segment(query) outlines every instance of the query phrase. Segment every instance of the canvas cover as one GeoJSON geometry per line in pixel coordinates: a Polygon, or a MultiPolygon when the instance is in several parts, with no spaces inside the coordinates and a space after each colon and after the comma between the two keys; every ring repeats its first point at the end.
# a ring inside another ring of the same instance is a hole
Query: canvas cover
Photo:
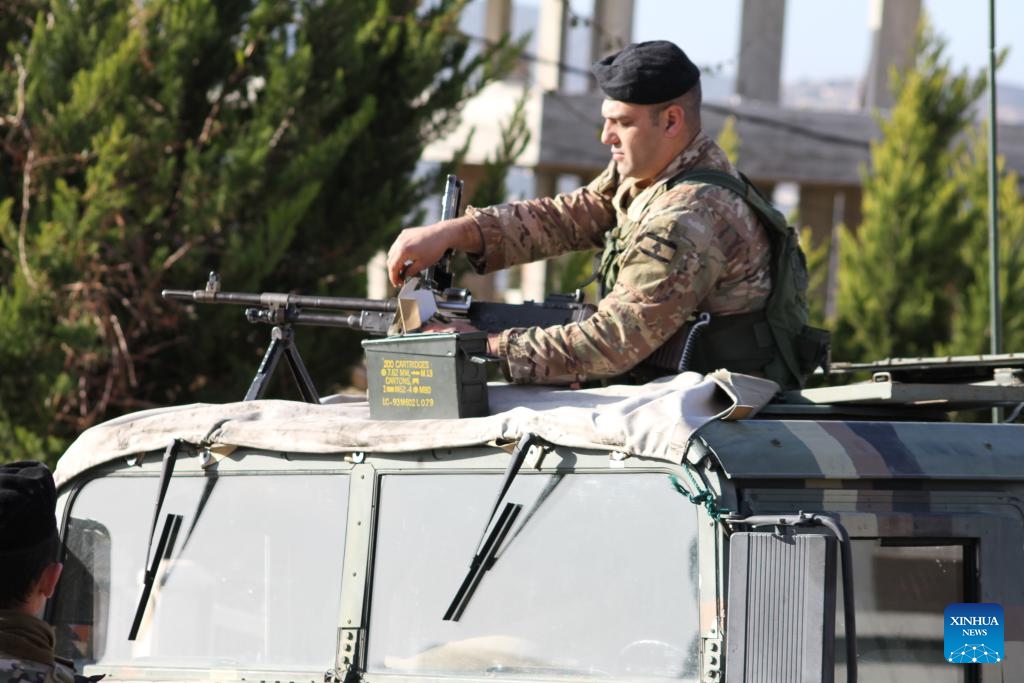
{"type": "Polygon", "coordinates": [[[366,398],[335,396],[316,404],[282,400],[263,400],[222,404],[193,404],[132,413],[85,430],[61,458],[54,473],[58,486],[89,468],[116,459],[164,449],[175,438],[192,444],[222,447],[243,447],[299,453],[345,453],[358,452],[401,453],[515,441],[530,432],[551,443],[567,447],[601,449],[627,456],[640,456],[680,463],[692,434],[709,421],[741,419],[755,415],[779,389],[775,382],[720,370],[704,376],[690,372],[662,378],[643,385],[618,385],[589,389],[497,384],[489,385],[490,414],[482,417],[444,420],[371,420],[366,398]]]}

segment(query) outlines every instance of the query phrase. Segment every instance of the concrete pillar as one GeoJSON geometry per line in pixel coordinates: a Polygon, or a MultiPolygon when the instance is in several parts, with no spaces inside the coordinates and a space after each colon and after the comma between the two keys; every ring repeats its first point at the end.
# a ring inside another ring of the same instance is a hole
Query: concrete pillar
{"type": "Polygon", "coordinates": [[[591,62],[597,61],[607,55],[622,49],[633,40],[634,0],[594,0],[593,19],[591,38],[591,62]]]}
{"type": "Polygon", "coordinates": [[[833,224],[841,223],[855,230],[862,220],[861,207],[862,192],[859,187],[849,186],[817,185],[811,186],[803,185],[800,187],[798,208],[800,228],[809,227],[815,244],[826,242],[831,238],[833,224]]]}
{"type": "Polygon", "coordinates": [[[823,244],[829,245],[828,273],[825,279],[822,291],[809,292],[809,296],[823,301],[826,318],[835,314],[835,296],[838,283],[838,228],[842,225],[855,231],[862,219],[861,206],[862,193],[861,188],[851,186],[847,187],[826,185],[804,185],[800,187],[798,210],[799,218],[798,230],[809,226],[811,233],[811,245],[805,245],[805,250],[811,247],[816,248],[823,244]]]}
{"type": "MultiPolygon", "coordinates": [[[[524,264],[520,268],[520,288],[523,301],[543,301],[546,295],[547,262],[542,260],[524,264]]],[[[535,197],[549,197],[557,194],[558,174],[546,172],[535,172],[535,197]]]]}
{"type": "Polygon", "coordinates": [[[530,301],[541,302],[545,299],[546,293],[547,261],[534,261],[520,266],[520,287],[521,297],[520,301],[530,301]]]}
{"type": "Polygon", "coordinates": [[[498,42],[511,31],[511,11],[512,5],[511,0],[486,0],[484,34],[485,39],[492,43],[498,42]]]}
{"type": "Polygon", "coordinates": [[[885,109],[892,106],[893,99],[890,93],[889,73],[892,66],[902,71],[911,65],[918,21],[920,17],[921,0],[871,0],[869,23],[871,34],[871,53],[862,96],[863,109],[885,109]]]}
{"type": "Polygon", "coordinates": [[[780,100],[781,67],[785,14],[785,0],[744,0],[742,8],[741,30],[736,87],[736,94],[742,98],[778,104],[780,100]]]}
{"type": "Polygon", "coordinates": [[[392,295],[390,283],[388,279],[386,261],[386,251],[380,249],[371,259],[367,265],[367,297],[373,299],[384,299],[392,295]]]}
{"type": "Polygon", "coordinates": [[[567,0],[541,0],[538,31],[537,63],[535,72],[537,85],[543,91],[560,91],[563,82],[561,64],[565,63],[565,50],[568,4],[567,0]]]}

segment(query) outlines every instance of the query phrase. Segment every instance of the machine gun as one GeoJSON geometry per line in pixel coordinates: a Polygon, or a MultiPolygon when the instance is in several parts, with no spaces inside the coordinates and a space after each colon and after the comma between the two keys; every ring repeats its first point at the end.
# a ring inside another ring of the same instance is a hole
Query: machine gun
{"type": "MultiPolygon", "coordinates": [[[[249,323],[272,325],[271,340],[244,400],[254,400],[262,397],[269,379],[284,355],[304,401],[318,403],[319,395],[294,342],[293,324],[350,328],[381,337],[396,332],[412,333],[436,312],[443,319],[462,319],[483,332],[497,332],[513,327],[558,325],[584,320],[594,312],[594,306],[584,303],[581,292],[551,295],[545,301],[516,304],[474,301],[468,290],[452,288],[451,255],[450,251],[437,263],[406,283],[398,297],[384,300],[363,298],[314,296],[288,293],[223,292],[218,274],[212,271],[204,289],[194,290],[163,289],[162,296],[166,299],[208,304],[245,305],[245,318],[249,323]]],[[[449,174],[442,204],[442,219],[456,217],[460,202],[462,181],[449,174]]]]}

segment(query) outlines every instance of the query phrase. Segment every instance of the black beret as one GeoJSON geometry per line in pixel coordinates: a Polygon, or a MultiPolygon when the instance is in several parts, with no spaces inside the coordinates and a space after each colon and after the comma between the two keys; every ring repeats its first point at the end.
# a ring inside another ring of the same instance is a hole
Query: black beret
{"type": "Polygon", "coordinates": [[[57,533],[55,515],[56,495],[54,482],[50,471],[42,464],[35,462],[14,462],[0,465],[0,553],[19,551],[37,546],[48,540],[57,533]]]}
{"type": "Polygon", "coordinates": [[[700,81],[700,70],[678,46],[668,41],[649,41],[629,45],[619,52],[594,63],[592,69],[599,87],[609,99],[634,104],[654,104],[669,101],[684,94],[700,81]]]}

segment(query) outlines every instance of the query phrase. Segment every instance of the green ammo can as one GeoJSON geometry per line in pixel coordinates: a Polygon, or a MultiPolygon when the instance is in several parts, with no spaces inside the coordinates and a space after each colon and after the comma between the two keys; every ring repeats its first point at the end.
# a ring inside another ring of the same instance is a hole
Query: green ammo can
{"type": "Polygon", "coordinates": [[[429,419],[483,416],[488,414],[486,351],[487,334],[483,332],[467,333],[422,333],[362,341],[366,359],[369,409],[373,419],[429,419]]]}

